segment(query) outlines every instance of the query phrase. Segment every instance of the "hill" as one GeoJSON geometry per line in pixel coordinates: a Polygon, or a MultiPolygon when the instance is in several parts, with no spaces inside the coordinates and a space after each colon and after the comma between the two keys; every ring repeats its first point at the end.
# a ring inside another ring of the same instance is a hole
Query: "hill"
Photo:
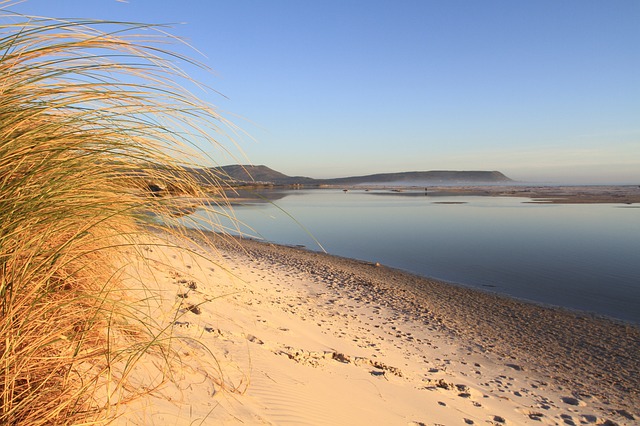
{"type": "Polygon", "coordinates": [[[263,165],[229,165],[210,168],[206,171],[213,174],[222,180],[231,182],[249,184],[270,184],[281,185],[308,184],[310,185],[317,184],[316,180],[308,177],[298,176],[288,176],[263,165]]]}
{"type": "Polygon", "coordinates": [[[438,171],[419,171],[379,174],[331,179],[323,181],[329,184],[346,184],[350,185],[367,184],[428,184],[473,183],[493,183],[512,182],[512,180],[500,172],[496,171],[438,171]]]}
{"type": "Polygon", "coordinates": [[[291,185],[295,184],[308,185],[350,185],[373,184],[413,184],[417,185],[430,184],[444,184],[463,183],[476,184],[513,182],[510,178],[498,171],[419,171],[377,174],[327,179],[317,179],[301,176],[289,176],[263,165],[229,165],[208,169],[222,180],[238,183],[258,183],[280,185],[291,185]]]}

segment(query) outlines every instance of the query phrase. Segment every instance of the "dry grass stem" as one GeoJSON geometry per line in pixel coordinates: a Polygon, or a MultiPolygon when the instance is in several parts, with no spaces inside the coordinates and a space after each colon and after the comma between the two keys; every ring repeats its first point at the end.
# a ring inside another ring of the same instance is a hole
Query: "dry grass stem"
{"type": "MultiPolygon", "coordinates": [[[[201,146],[215,146],[236,130],[215,111],[187,90],[193,84],[175,63],[198,64],[163,48],[169,36],[146,25],[81,20],[67,21],[17,15],[3,10],[0,19],[0,317],[0,398],[0,424],[68,424],[98,422],[110,416],[121,401],[135,396],[141,389],[127,382],[127,375],[143,354],[152,352],[169,364],[172,359],[170,329],[154,320],[122,289],[123,251],[127,246],[131,258],[140,252],[138,245],[157,225],[156,218],[170,215],[186,207],[195,209],[221,185],[216,176],[209,176],[207,188],[187,170],[205,160],[201,146]]],[[[182,233],[180,226],[171,232],[182,233]]]]}

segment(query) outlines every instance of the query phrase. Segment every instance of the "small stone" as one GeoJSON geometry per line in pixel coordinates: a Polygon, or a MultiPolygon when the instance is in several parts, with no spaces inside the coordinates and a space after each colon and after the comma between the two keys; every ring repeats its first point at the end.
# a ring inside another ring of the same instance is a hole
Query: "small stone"
{"type": "Polygon", "coordinates": [[[350,361],[351,361],[349,356],[338,352],[334,352],[332,355],[332,359],[333,359],[339,362],[346,363],[350,363],[350,361]]]}
{"type": "Polygon", "coordinates": [[[199,315],[201,314],[201,310],[198,306],[194,305],[188,305],[186,308],[186,310],[191,312],[197,315],[199,315]]]}
{"type": "Polygon", "coordinates": [[[442,379],[441,379],[436,382],[436,387],[448,390],[451,386],[446,382],[442,379]]]}

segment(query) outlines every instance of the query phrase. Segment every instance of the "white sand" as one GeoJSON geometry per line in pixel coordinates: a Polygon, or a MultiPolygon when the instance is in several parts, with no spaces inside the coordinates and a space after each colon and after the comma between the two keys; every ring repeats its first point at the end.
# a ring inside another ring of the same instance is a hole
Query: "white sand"
{"type": "MultiPolygon", "coordinates": [[[[632,407],[637,401],[637,394],[631,398],[629,406],[612,406],[593,395],[579,394],[536,371],[535,365],[527,365],[473,347],[438,324],[418,320],[363,291],[354,293],[340,283],[345,277],[297,267],[294,262],[279,262],[277,256],[253,256],[236,249],[226,249],[217,254],[206,253],[214,262],[186,255],[174,249],[151,247],[147,252],[152,268],[138,267],[137,271],[164,301],[153,316],[161,322],[175,325],[175,336],[194,338],[175,342],[183,364],[175,370],[174,382],[168,381],[147,396],[125,405],[116,424],[155,425],[244,424],[349,425],[580,424],[637,424],[638,418],[632,407]],[[199,306],[198,314],[183,308],[191,304],[199,306]],[[182,302],[177,318],[172,317],[182,302]]],[[[136,375],[156,375],[151,356],[138,367],[136,375]]]]}

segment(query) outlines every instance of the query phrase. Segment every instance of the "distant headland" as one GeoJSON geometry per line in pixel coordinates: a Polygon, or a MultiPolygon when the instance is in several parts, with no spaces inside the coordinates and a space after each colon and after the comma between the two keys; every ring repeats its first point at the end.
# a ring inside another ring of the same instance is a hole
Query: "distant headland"
{"type": "Polygon", "coordinates": [[[331,185],[385,185],[402,184],[423,185],[430,184],[434,185],[455,184],[494,184],[501,183],[506,184],[514,181],[498,171],[451,171],[447,170],[415,171],[391,173],[386,173],[325,179],[318,179],[302,176],[289,176],[263,165],[228,165],[201,170],[195,169],[194,172],[203,175],[212,174],[222,180],[232,184],[245,185],[249,184],[282,185],[306,185],[310,186],[331,185]]]}

